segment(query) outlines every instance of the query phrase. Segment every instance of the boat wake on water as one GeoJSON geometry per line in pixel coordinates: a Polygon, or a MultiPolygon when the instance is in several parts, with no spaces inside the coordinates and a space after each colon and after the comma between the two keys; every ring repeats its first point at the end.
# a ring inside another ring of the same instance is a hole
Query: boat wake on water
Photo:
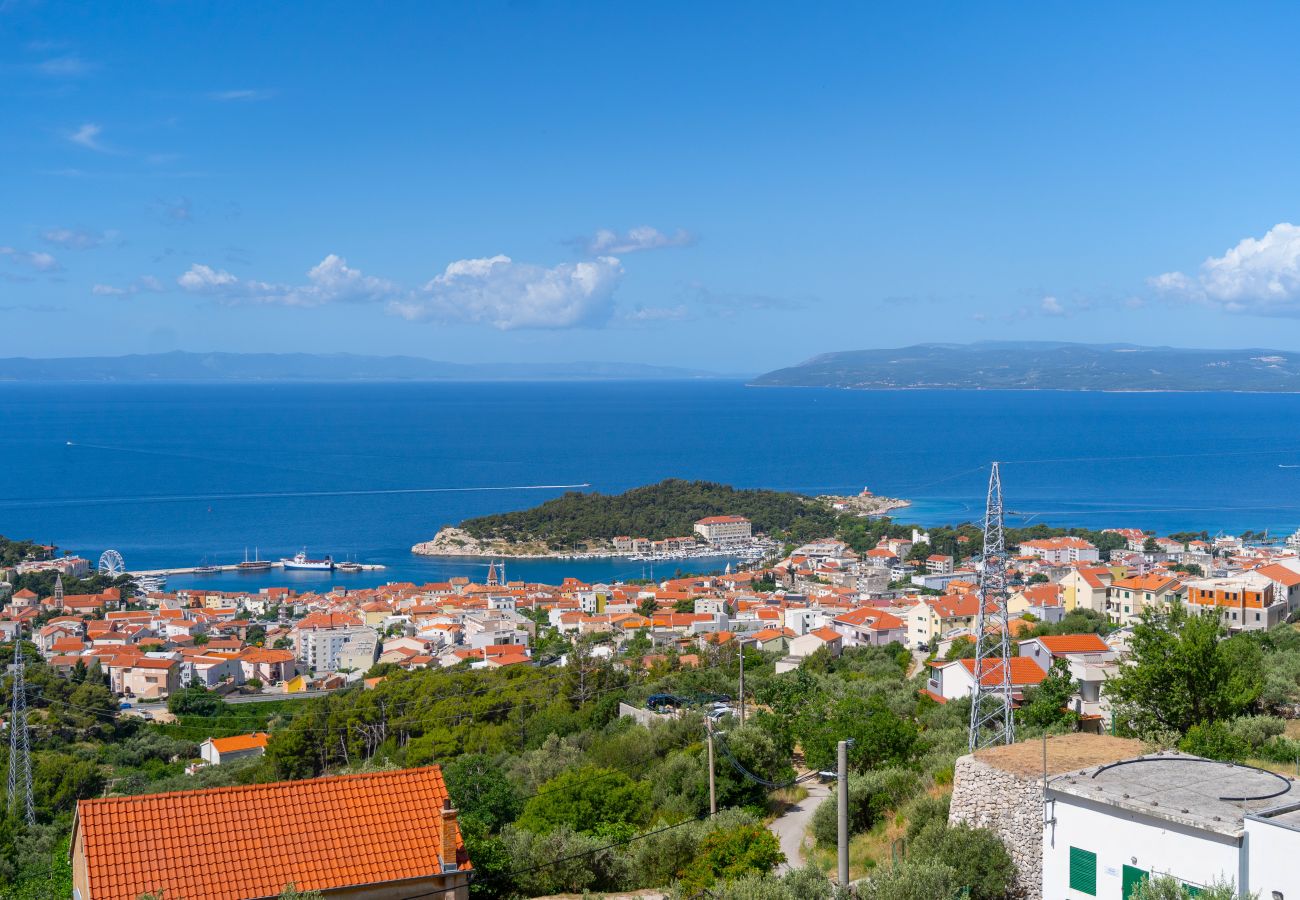
{"type": "Polygon", "coordinates": [[[479,492],[495,492],[579,489],[592,487],[589,482],[569,484],[552,484],[489,486],[376,489],[228,493],[223,494],[147,495],[120,497],[36,498],[28,499],[0,500],[0,508],[18,508],[115,504],[138,504],[180,502],[323,497],[479,492]]]}

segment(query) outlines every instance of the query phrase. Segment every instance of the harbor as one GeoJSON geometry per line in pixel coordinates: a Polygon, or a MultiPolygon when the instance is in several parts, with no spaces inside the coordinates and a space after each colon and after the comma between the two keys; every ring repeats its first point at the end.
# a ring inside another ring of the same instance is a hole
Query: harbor
{"type": "MultiPolygon", "coordinates": [[[[147,570],[134,570],[126,573],[134,577],[161,577],[234,573],[257,574],[270,570],[283,570],[287,568],[283,561],[262,561],[261,565],[254,569],[246,568],[241,564],[177,567],[147,570]]],[[[354,572],[383,571],[387,566],[380,564],[344,563],[334,563],[333,571],[354,572]]]]}

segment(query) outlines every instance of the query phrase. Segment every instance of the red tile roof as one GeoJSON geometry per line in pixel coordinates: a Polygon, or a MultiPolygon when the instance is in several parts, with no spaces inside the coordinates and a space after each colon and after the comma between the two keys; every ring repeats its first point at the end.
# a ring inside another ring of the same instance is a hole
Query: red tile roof
{"type": "MultiPolygon", "coordinates": [[[[1046,677],[1046,672],[1031,659],[1026,657],[1013,657],[1006,661],[1010,664],[1012,684],[1016,686],[1035,685],[1039,683],[1046,677]]],[[[987,686],[1001,683],[1003,659],[998,658],[987,659],[981,669],[981,683],[987,686]]],[[[975,675],[975,659],[962,659],[961,663],[970,674],[975,675]]]]}
{"type": "MultiPolygon", "coordinates": [[[[289,882],[304,891],[422,878],[441,871],[441,808],[448,795],[439,766],[216,789],[79,801],[75,829],[83,837],[90,896],[98,900],[134,900],[147,891],[162,891],[169,896],[225,900],[277,896],[289,882]]],[[[471,869],[458,832],[454,840],[461,870],[471,869]]]]}
{"type": "Polygon", "coordinates": [[[1110,648],[1100,636],[1095,634],[1044,636],[1036,639],[1050,652],[1054,654],[1107,652],[1110,648]]]}
{"type": "Polygon", "coordinates": [[[250,734],[212,739],[212,745],[220,754],[244,751],[266,747],[270,736],[262,731],[250,734]]]}

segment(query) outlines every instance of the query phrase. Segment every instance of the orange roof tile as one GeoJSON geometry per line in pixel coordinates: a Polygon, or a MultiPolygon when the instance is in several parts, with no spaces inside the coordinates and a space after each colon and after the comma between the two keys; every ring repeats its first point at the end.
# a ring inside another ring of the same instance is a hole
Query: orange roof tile
{"type": "Polygon", "coordinates": [[[1077,634],[1073,635],[1044,636],[1037,639],[1052,654],[1108,652],[1110,648],[1100,636],[1095,634],[1077,634]]]}
{"type": "Polygon", "coordinates": [[[213,747],[220,753],[229,753],[249,750],[266,747],[270,736],[262,731],[250,734],[211,739],[213,747]]]}
{"type": "MultiPolygon", "coordinates": [[[[422,878],[441,871],[441,808],[448,795],[439,766],[276,783],[79,801],[74,829],[83,836],[90,895],[97,900],[134,900],[147,891],[163,891],[168,896],[227,900],[278,895],[289,882],[304,891],[422,878]]],[[[458,832],[455,841],[461,870],[471,869],[458,832]]]]}
{"type": "MultiPolygon", "coordinates": [[[[1014,686],[1035,685],[1044,680],[1046,673],[1032,659],[1025,657],[1012,657],[1007,661],[1010,665],[1011,681],[1014,686]]],[[[1001,658],[988,658],[981,668],[981,683],[985,685],[995,685],[1001,682],[1003,661],[1001,658]]],[[[962,659],[961,663],[970,674],[975,675],[975,659],[962,659]]]]}

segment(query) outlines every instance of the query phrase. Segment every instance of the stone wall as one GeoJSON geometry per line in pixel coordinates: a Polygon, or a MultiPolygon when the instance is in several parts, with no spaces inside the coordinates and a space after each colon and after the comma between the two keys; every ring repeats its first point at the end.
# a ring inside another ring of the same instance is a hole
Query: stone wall
{"type": "Polygon", "coordinates": [[[989,828],[998,834],[1017,867],[1017,879],[1010,896],[1019,900],[1038,900],[1042,895],[1042,778],[1020,775],[989,764],[968,754],[958,759],[955,769],[949,824],[964,822],[972,826],[989,828]]]}

